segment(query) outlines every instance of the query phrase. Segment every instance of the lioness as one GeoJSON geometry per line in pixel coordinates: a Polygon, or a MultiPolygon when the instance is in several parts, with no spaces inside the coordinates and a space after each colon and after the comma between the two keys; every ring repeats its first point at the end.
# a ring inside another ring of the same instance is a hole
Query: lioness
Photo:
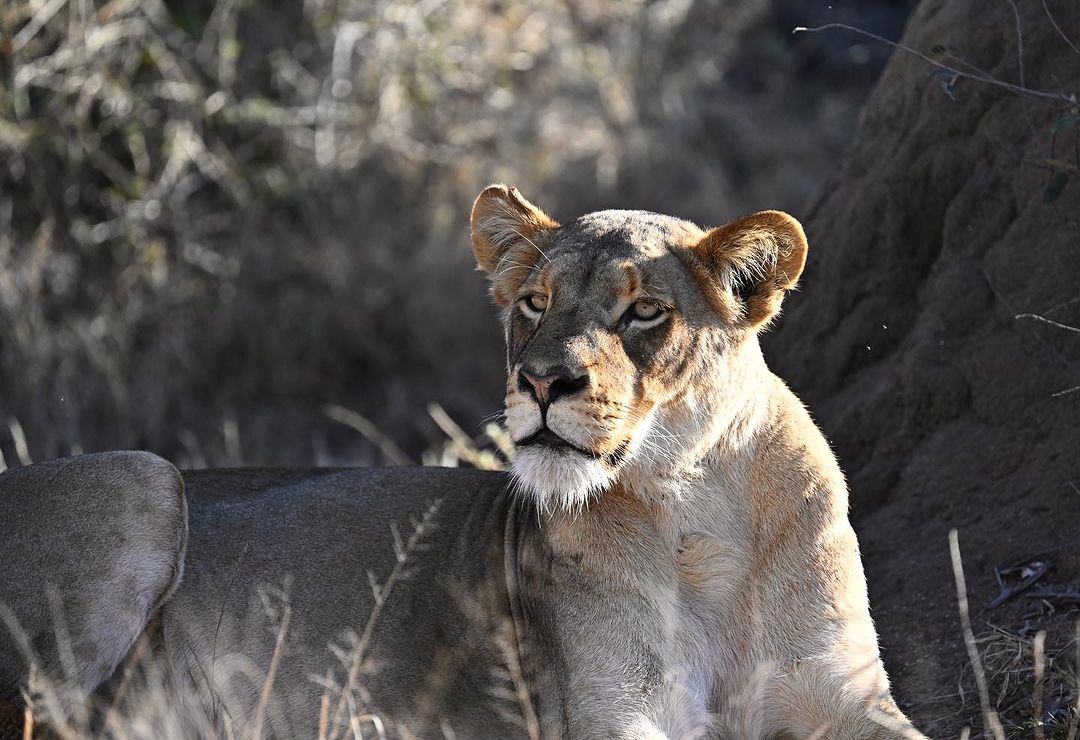
{"type": "Polygon", "coordinates": [[[0,475],[0,613],[17,637],[0,643],[0,698],[15,700],[32,656],[40,670],[115,695],[118,665],[124,682],[165,691],[186,710],[162,722],[172,734],[209,734],[224,726],[280,736],[340,736],[347,723],[396,736],[618,738],[920,738],[891,699],[869,610],[856,538],[848,522],[846,482],[828,445],[797,398],[765,365],[757,339],[803,270],[808,244],[796,219],[770,210],[706,231],[679,219],[639,211],[602,211],[560,225],[512,189],[497,184],[482,191],[472,209],[472,243],[502,314],[507,348],[506,425],[518,449],[510,476],[466,470],[415,469],[288,471],[239,470],[177,474],[169,464],[144,453],[92,454],[0,475]]]}

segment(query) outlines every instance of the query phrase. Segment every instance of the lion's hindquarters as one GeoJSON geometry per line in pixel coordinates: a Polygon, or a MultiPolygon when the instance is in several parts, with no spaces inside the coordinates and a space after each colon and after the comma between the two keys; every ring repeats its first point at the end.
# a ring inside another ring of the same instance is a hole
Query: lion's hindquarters
{"type": "Polygon", "coordinates": [[[187,534],[186,508],[182,478],[171,464],[147,452],[120,452],[85,455],[11,470],[0,475],[0,698],[17,702],[33,666],[42,678],[90,691],[107,679],[130,651],[158,605],[168,596],[180,578],[187,534]]]}

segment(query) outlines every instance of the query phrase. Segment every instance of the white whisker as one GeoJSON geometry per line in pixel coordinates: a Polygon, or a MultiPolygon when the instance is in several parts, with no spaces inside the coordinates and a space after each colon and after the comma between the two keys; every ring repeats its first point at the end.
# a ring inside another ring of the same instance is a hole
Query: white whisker
{"type": "Polygon", "coordinates": [[[539,252],[546,262],[550,262],[550,259],[546,253],[530,238],[516,229],[512,231],[519,237],[525,241],[539,252]]]}

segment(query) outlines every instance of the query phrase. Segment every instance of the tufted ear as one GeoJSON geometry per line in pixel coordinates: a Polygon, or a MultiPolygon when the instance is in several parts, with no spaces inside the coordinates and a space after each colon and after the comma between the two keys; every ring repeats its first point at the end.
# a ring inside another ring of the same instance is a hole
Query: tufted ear
{"type": "Polygon", "coordinates": [[[691,250],[699,267],[705,267],[708,297],[756,328],[768,322],[779,310],[785,292],[794,287],[804,267],[808,246],[803,228],[795,218],[780,211],[762,211],[710,230],[691,250]]]}
{"type": "Polygon", "coordinates": [[[537,207],[525,199],[515,188],[499,184],[486,187],[475,200],[471,215],[471,235],[474,252],[479,268],[487,273],[492,282],[492,294],[499,305],[508,305],[513,299],[512,295],[543,254],[541,243],[546,241],[545,232],[558,228],[559,224],[537,207]]]}

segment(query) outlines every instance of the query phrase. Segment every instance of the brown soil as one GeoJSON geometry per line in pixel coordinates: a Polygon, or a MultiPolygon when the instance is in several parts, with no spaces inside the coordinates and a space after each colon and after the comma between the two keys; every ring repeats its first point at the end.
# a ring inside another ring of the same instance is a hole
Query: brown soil
{"type": "MultiPolygon", "coordinates": [[[[985,606],[999,592],[993,569],[1043,559],[1051,568],[1037,583],[1080,586],[1080,392],[1057,394],[1080,385],[1080,333],[1016,315],[1031,312],[1070,326],[1080,326],[1080,184],[1076,177],[1052,203],[1045,203],[1052,157],[1077,165],[1078,125],[1051,134],[1052,125],[1076,109],[1065,102],[1032,98],[977,81],[958,80],[951,100],[931,64],[898,50],[869,101],[843,166],[823,189],[806,218],[812,248],[801,292],[789,298],[786,315],[766,345],[771,364],[806,401],[835,447],[850,479],[853,513],[865,558],[874,613],[897,698],[931,737],[956,737],[965,723],[981,730],[977,694],[962,639],[946,533],[958,528],[971,601],[973,626],[988,657],[992,700],[1000,704],[1010,736],[1028,736],[1032,720],[1031,636],[1045,626],[1052,673],[1046,703],[1054,729],[1075,699],[1072,632],[1079,605],[1066,599],[1013,599],[995,610],[985,606]]],[[[969,0],[927,0],[913,14],[902,42],[956,67],[958,57],[1002,81],[1019,82],[1016,20],[1009,4],[969,0]]],[[[1080,92],[1080,55],[1056,32],[1039,2],[1020,3],[1024,79],[1029,89],[1080,92]]],[[[1080,43],[1080,4],[1049,2],[1057,24],[1080,43]]]]}

